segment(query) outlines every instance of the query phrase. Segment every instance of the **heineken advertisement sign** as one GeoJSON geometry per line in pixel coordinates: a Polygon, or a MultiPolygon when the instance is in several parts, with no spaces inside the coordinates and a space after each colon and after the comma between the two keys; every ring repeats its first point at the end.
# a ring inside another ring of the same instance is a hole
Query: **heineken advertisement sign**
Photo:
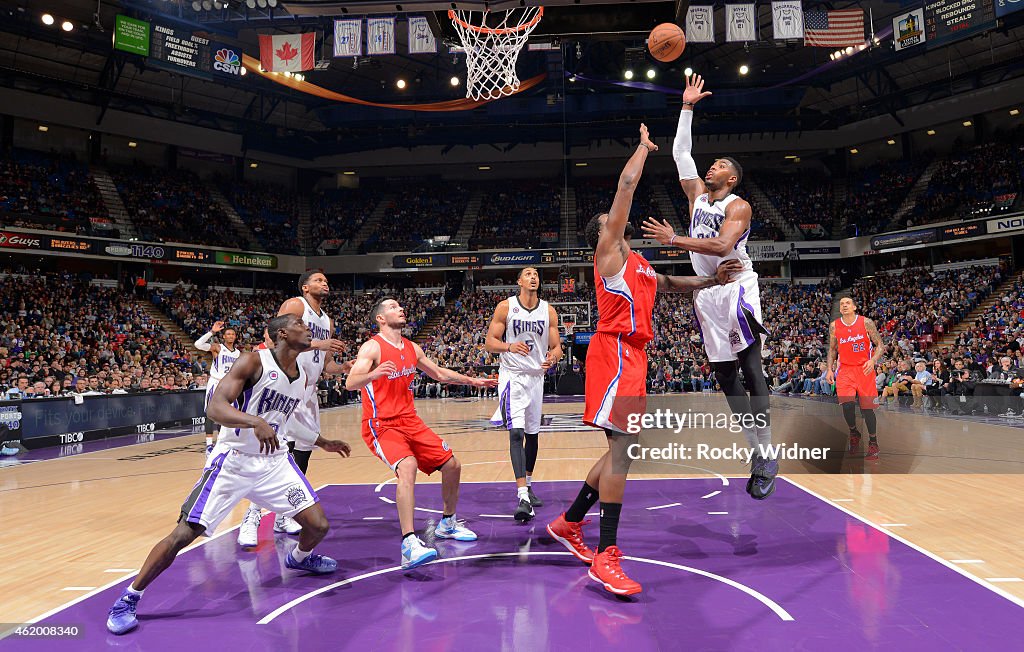
{"type": "Polygon", "coordinates": [[[145,21],[135,19],[122,15],[116,15],[114,38],[114,48],[123,51],[148,57],[150,53],[150,24],[145,21]]]}
{"type": "Polygon", "coordinates": [[[215,251],[215,262],[219,264],[236,266],[255,267],[269,269],[277,269],[277,257],[273,255],[215,251]]]}

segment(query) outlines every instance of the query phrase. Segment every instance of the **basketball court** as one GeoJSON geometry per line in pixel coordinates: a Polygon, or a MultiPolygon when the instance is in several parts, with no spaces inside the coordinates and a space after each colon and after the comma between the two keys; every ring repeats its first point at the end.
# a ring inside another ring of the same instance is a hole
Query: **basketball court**
{"type": "MultiPolygon", "coordinates": [[[[214,536],[189,548],[150,588],[139,612],[140,628],[128,638],[113,637],[104,629],[105,613],[154,543],[168,532],[203,463],[202,434],[174,432],[56,450],[2,470],[5,511],[18,527],[0,535],[7,551],[24,545],[24,532],[41,532],[31,555],[10,555],[2,589],[20,600],[5,604],[4,621],[78,626],[82,636],[67,643],[77,649],[101,649],[115,640],[142,649],[165,645],[186,629],[208,644],[255,649],[455,649],[563,649],[573,644],[604,650],[628,644],[640,649],[747,647],[862,649],[866,646],[1011,649],[1024,615],[1024,587],[1017,543],[1024,509],[1006,498],[1022,485],[1019,471],[1024,450],[1017,427],[891,411],[879,413],[883,459],[873,463],[844,454],[839,473],[818,473],[800,464],[783,465],[780,489],[765,502],[749,500],[738,463],[644,465],[629,482],[620,538],[628,569],[646,588],[636,600],[616,599],[587,577],[585,567],[549,538],[543,527],[568,505],[592,460],[602,453],[603,435],[580,424],[581,399],[567,396],[547,403],[535,489],[546,502],[535,520],[521,526],[511,519],[514,493],[504,431],[486,428],[494,400],[450,399],[418,401],[417,409],[454,448],[464,466],[459,515],[481,535],[476,543],[437,541],[440,560],[410,571],[401,571],[393,476],[356,437],[359,410],[349,406],[324,413],[325,431],[354,445],[348,460],[316,452],[309,470],[333,529],[318,549],[339,559],[339,573],[322,578],[289,571],[282,564],[294,538],[273,532],[271,517],[263,518],[258,548],[242,549],[235,544],[241,507],[214,536]]],[[[417,527],[428,543],[440,509],[439,485],[421,475],[417,495],[417,527]]],[[[788,421],[823,414],[821,402],[775,397],[776,432],[783,432],[788,421]]],[[[676,404],[713,405],[719,397],[688,395],[663,397],[676,404]]],[[[724,441],[728,432],[685,432],[679,441],[724,441]]],[[[8,638],[4,648],[32,648],[41,644],[8,638]]]]}
{"type": "MultiPolygon", "coordinates": [[[[297,537],[274,533],[272,515],[264,515],[258,546],[244,549],[235,543],[245,504],[239,504],[218,530],[183,550],[176,562],[147,588],[138,612],[139,627],[123,637],[107,632],[107,613],[155,545],[174,528],[181,506],[204,469],[203,426],[38,449],[0,461],[0,649],[179,649],[191,646],[226,650],[1017,650],[1024,629],[1024,418],[942,417],[900,406],[878,410],[879,460],[845,450],[848,431],[834,400],[771,396],[774,441],[830,451],[820,459],[783,460],[776,492],[765,501],[752,500],[745,490],[747,464],[727,457],[648,459],[634,462],[628,482],[617,542],[643,592],[629,599],[610,595],[544,527],[567,509],[590,468],[608,450],[604,432],[582,425],[583,396],[547,397],[533,488],[544,503],[532,521],[518,523],[507,432],[489,425],[497,399],[417,399],[418,414],[453,448],[463,466],[458,514],[480,539],[466,543],[434,538],[441,512],[440,476],[418,476],[416,530],[439,558],[412,570],[402,570],[394,475],[360,440],[360,405],[324,410],[322,435],[353,447],[350,459],[314,450],[308,473],[332,528],[315,551],[338,560],[337,573],[316,576],[284,567],[297,537]],[[38,624],[40,637],[13,632],[16,623],[38,624]]],[[[685,77],[702,74],[715,90],[718,112],[699,118],[692,143],[703,168],[711,156],[753,150],[765,169],[800,162],[796,140],[821,138],[829,159],[844,160],[854,141],[888,138],[910,152],[910,130],[897,115],[954,96],[953,55],[901,62],[890,45],[896,8],[861,27],[863,42],[830,53],[799,45],[796,37],[715,39],[711,8],[700,23],[709,39],[694,38],[682,57],[683,40],[669,27],[661,58],[643,39],[660,24],[686,24],[690,2],[553,0],[540,11],[534,2],[424,2],[401,5],[376,0],[281,0],[291,20],[285,30],[274,14],[275,2],[182,2],[176,17],[149,0],[125,0],[118,8],[177,28],[228,39],[236,77],[198,102],[209,107],[238,104],[238,156],[229,163],[239,176],[259,165],[249,154],[265,143],[264,170],[295,155],[310,157],[286,169],[294,187],[312,188],[323,180],[305,172],[330,171],[339,190],[346,175],[381,181],[377,223],[389,217],[385,204],[394,200],[414,163],[436,175],[436,184],[535,176],[565,186],[552,241],[561,250],[519,252],[521,262],[591,271],[591,252],[581,247],[572,179],[580,187],[612,184],[643,120],[662,149],[648,178],[676,177],[669,156],[685,77]],[[251,35],[334,40],[302,73],[264,68],[251,35]],[[340,31],[367,15],[367,56],[340,31]],[[242,102],[242,76],[255,83],[242,102]],[[949,81],[933,72],[948,64],[949,81]]],[[[427,249],[369,252],[354,248],[336,265],[309,243],[288,255],[297,267],[352,278],[351,289],[378,288],[355,277],[431,273],[430,287],[445,292],[454,275],[512,264],[504,253],[466,254],[449,235],[430,237],[427,249]]],[[[710,445],[718,452],[746,444],[726,428],[692,427],[645,430],[644,443],[667,448],[710,445]]],[[[723,395],[699,393],[651,397],[650,407],[729,414],[723,395]]],[[[590,301],[552,301],[564,334],[595,329],[590,301]]],[[[849,256],[839,243],[806,255],[817,283],[831,277],[841,256],[862,259],[871,242],[849,256]]],[[[135,82],[122,60],[104,63],[96,97],[135,82]]],[[[1005,43],[990,50],[976,44],[959,64],[995,73],[996,50],[1005,58],[1005,43]]],[[[772,282],[796,277],[789,253],[756,259],[772,282]]],[[[652,250],[664,272],[690,273],[679,250],[652,250]]],[[[140,56],[163,74],[182,74],[161,47],[140,56]]],[[[767,32],[768,4],[734,24],[767,32]]],[[[216,133],[213,109],[196,111],[205,133],[216,133]]],[[[180,117],[196,108],[177,98],[163,109],[180,117]]],[[[120,112],[144,93],[131,89],[118,96],[120,112]]],[[[598,515],[585,528],[589,544],[598,542],[598,515]]],[[[678,209],[659,180],[666,215],[678,209]]],[[[999,97],[976,110],[1005,109],[999,97]]],[[[31,71],[33,85],[56,73],[31,71]]],[[[180,261],[211,260],[181,250],[180,261]]],[[[109,255],[128,256],[125,247],[105,247],[109,255]]]]}

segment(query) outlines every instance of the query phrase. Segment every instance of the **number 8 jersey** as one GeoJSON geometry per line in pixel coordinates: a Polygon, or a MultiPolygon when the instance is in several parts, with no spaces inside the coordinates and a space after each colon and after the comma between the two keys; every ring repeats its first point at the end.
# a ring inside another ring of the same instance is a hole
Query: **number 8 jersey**
{"type": "MultiPolygon", "coordinates": [[[[332,338],[331,327],[331,320],[324,310],[317,314],[309,304],[304,297],[300,297],[304,307],[302,319],[307,324],[313,340],[325,340],[332,338]]],[[[315,386],[321,375],[329,355],[333,353],[314,349],[301,353],[298,358],[298,362],[303,368],[307,377],[307,382],[315,386]]]]}

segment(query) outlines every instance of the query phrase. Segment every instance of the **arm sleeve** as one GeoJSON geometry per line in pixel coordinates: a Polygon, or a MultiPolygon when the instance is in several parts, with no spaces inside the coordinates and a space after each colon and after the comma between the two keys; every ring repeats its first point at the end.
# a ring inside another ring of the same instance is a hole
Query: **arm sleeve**
{"type": "Polygon", "coordinates": [[[212,349],[210,342],[214,335],[212,332],[208,332],[193,343],[195,348],[199,350],[208,352],[212,349]]]}
{"type": "Polygon", "coordinates": [[[680,180],[697,179],[698,175],[695,163],[691,155],[692,145],[691,127],[693,116],[693,111],[683,110],[680,114],[676,135],[673,145],[673,158],[677,166],[680,180]]]}

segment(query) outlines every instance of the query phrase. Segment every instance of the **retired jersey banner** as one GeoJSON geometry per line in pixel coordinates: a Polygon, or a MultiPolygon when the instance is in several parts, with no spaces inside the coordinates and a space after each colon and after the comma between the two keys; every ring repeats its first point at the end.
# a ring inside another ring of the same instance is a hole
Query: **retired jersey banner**
{"type": "Polygon", "coordinates": [[[713,6],[693,6],[691,5],[688,10],[686,18],[686,28],[685,32],[686,38],[689,43],[711,43],[715,42],[714,33],[713,6]]]}
{"type": "Polygon", "coordinates": [[[367,18],[367,55],[380,55],[395,54],[395,20],[392,16],[388,18],[367,18]]]}
{"type": "Polygon", "coordinates": [[[756,41],[757,19],[756,8],[754,4],[733,4],[726,6],[726,42],[735,42],[756,41]]]}
{"type": "Polygon", "coordinates": [[[347,19],[345,20],[335,20],[334,27],[334,57],[357,57],[362,55],[362,19],[347,19]]]}
{"type": "Polygon", "coordinates": [[[905,14],[900,14],[893,18],[894,46],[896,51],[925,43],[923,8],[917,8],[905,14]]]}
{"type": "Polygon", "coordinates": [[[259,35],[261,62],[262,68],[268,72],[297,72],[313,69],[315,62],[315,33],[310,33],[283,35],[259,35]]]}
{"type": "Polygon", "coordinates": [[[435,54],[437,51],[437,46],[435,38],[430,29],[429,24],[426,18],[422,16],[411,16],[408,20],[408,48],[410,54],[435,54]]]}
{"type": "Polygon", "coordinates": [[[804,37],[804,27],[801,0],[777,0],[772,2],[772,9],[774,32],[774,38],[778,40],[799,39],[804,37]]]}

